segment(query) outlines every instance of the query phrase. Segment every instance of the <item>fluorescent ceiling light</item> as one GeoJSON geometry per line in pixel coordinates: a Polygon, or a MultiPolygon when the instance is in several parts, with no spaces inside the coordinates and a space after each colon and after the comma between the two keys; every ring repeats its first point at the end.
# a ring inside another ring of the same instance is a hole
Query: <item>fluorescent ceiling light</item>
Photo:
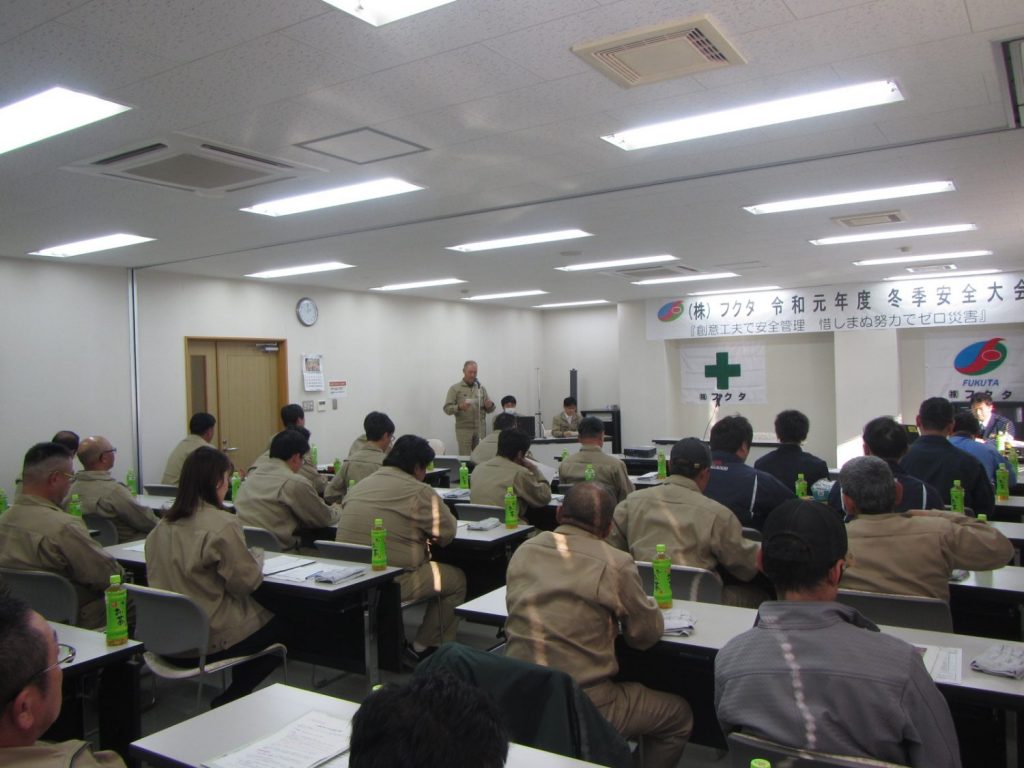
{"type": "Polygon", "coordinates": [[[379,26],[453,2],[453,0],[324,0],[329,4],[358,18],[374,26],[379,26]]]}
{"type": "Polygon", "coordinates": [[[371,288],[371,290],[382,291],[394,291],[423,288],[450,285],[464,283],[467,281],[457,278],[444,278],[432,280],[388,285],[375,288],[371,288]]]}
{"type": "Polygon", "coordinates": [[[989,250],[974,250],[968,251],[929,254],[871,259],[852,262],[857,266],[869,266],[920,262],[940,260],[951,260],[983,256],[990,256],[993,252],[989,250]]]}
{"type": "Polygon", "coordinates": [[[599,300],[590,300],[571,302],[554,303],[538,305],[534,305],[534,308],[541,308],[545,309],[574,307],[604,304],[610,303],[607,300],[601,299],[599,300]]]}
{"type": "Polygon", "coordinates": [[[527,290],[525,291],[511,292],[494,294],[480,295],[464,297],[467,301],[477,301],[512,298],[546,294],[549,292],[542,290],[527,290]]]}
{"type": "Polygon", "coordinates": [[[830,237],[808,241],[814,245],[830,245],[904,238],[953,233],[976,230],[976,224],[956,224],[940,226],[897,230],[830,237]]]}
{"type": "Polygon", "coordinates": [[[241,209],[243,211],[276,217],[348,204],[421,190],[423,188],[396,178],[385,178],[378,180],[338,187],[317,192],[274,200],[241,209]]]}
{"type": "Polygon", "coordinates": [[[633,150],[755,128],[900,101],[904,98],[893,80],[882,80],[771,101],[655,124],[600,137],[625,150],[633,150]]]}
{"type": "Polygon", "coordinates": [[[956,191],[952,181],[938,181],[907,185],[887,187],[817,196],[747,206],[743,209],[755,215],[783,212],[849,204],[893,199],[951,191],[956,191]]]}
{"type": "Polygon", "coordinates": [[[152,242],[154,238],[143,237],[124,233],[119,233],[55,246],[30,253],[30,255],[50,256],[63,258],[112,249],[147,242],[152,242]]]}
{"type": "Polygon", "coordinates": [[[334,261],[329,262],[293,267],[270,270],[244,275],[250,277],[267,279],[330,271],[350,268],[354,266],[340,262],[334,261]]]}
{"type": "Polygon", "coordinates": [[[961,277],[999,273],[1000,269],[990,269],[966,270],[964,271],[956,270],[940,274],[917,274],[893,276],[884,278],[885,281],[917,280],[943,278],[948,279],[952,277],[961,277]]]}
{"type": "Polygon", "coordinates": [[[747,288],[741,287],[735,287],[727,289],[721,289],[688,293],[687,296],[703,296],[724,294],[741,293],[754,292],[770,290],[780,290],[781,287],[777,285],[766,285],[747,288]]]}
{"type": "Polygon", "coordinates": [[[644,286],[649,285],[657,285],[671,283],[696,281],[738,277],[738,273],[728,272],[712,273],[650,279],[632,282],[632,284],[644,286]]]}
{"type": "Polygon", "coordinates": [[[626,266],[659,263],[678,260],[676,256],[667,255],[659,255],[640,257],[627,258],[597,262],[585,263],[569,265],[554,268],[557,270],[569,272],[621,267],[626,266]]]}
{"type": "Polygon", "coordinates": [[[578,229],[570,229],[557,231],[468,243],[447,247],[447,249],[463,252],[471,252],[542,243],[573,239],[592,236],[592,234],[578,229]]]}
{"type": "Polygon", "coordinates": [[[48,90],[0,108],[0,154],[22,147],[129,110],[130,107],[59,87],[55,87],[48,90]]]}

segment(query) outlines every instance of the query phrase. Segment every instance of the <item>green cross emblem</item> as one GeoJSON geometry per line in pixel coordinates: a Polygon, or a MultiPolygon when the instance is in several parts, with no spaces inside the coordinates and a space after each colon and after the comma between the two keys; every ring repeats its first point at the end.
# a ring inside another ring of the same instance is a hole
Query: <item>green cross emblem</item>
{"type": "Polygon", "coordinates": [[[739,377],[741,374],[741,366],[738,364],[730,364],[728,360],[728,352],[718,352],[716,355],[716,361],[714,365],[706,365],[704,369],[704,374],[706,378],[716,378],[716,388],[720,390],[725,390],[729,388],[729,381],[730,377],[739,377]]]}

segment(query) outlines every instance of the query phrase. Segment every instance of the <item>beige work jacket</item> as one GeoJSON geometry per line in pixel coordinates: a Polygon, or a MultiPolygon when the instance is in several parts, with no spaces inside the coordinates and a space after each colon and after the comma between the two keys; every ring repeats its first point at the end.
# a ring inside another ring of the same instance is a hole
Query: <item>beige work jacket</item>
{"type": "Polygon", "coordinates": [[[473,503],[503,506],[506,489],[511,486],[518,499],[518,511],[520,516],[525,514],[528,506],[545,507],[551,500],[551,488],[539,470],[530,470],[502,456],[496,456],[495,458],[476,466],[471,474],[470,501],[473,503]]]}
{"type": "Polygon", "coordinates": [[[119,542],[127,542],[141,539],[156,526],[158,519],[151,509],[137,503],[127,486],[117,481],[106,471],[98,470],[88,471],[84,470],[77,473],[70,492],[79,495],[82,514],[93,514],[111,520],[117,528],[119,542]]]}
{"type": "Polygon", "coordinates": [[[286,551],[297,548],[300,542],[297,532],[302,528],[318,528],[332,526],[337,522],[339,508],[328,505],[319,497],[310,482],[292,470],[283,460],[270,458],[263,462],[258,463],[241,485],[235,505],[238,518],[243,524],[263,528],[275,534],[286,551]]]}
{"type": "Polygon", "coordinates": [[[165,484],[178,485],[180,475],[185,459],[198,448],[209,444],[201,436],[190,434],[174,448],[167,461],[161,483],[165,484]]]}
{"type": "Polygon", "coordinates": [[[376,444],[367,442],[345,460],[339,473],[337,473],[329,483],[324,493],[325,499],[328,503],[336,503],[341,501],[347,493],[350,481],[358,483],[381,468],[385,455],[384,451],[376,444]]]}
{"type": "Polygon", "coordinates": [[[624,462],[604,452],[600,447],[585,445],[576,453],[571,455],[560,463],[558,471],[560,482],[573,483],[583,483],[587,464],[592,464],[595,474],[595,480],[604,484],[609,488],[618,501],[623,501],[629,493],[634,492],[634,487],[629,478],[624,462]]]}

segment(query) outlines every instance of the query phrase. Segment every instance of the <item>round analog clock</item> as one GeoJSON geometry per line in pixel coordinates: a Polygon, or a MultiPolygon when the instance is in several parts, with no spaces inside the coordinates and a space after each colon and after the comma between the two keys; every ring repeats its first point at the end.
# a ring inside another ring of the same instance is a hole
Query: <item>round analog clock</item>
{"type": "Polygon", "coordinates": [[[308,327],[314,325],[318,318],[318,307],[314,300],[308,297],[303,297],[298,302],[296,306],[296,314],[299,322],[308,327]]]}

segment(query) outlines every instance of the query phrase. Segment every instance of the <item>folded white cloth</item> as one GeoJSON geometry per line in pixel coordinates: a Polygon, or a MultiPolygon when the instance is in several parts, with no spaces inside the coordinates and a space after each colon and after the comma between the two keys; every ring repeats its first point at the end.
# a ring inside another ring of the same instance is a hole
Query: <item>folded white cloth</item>
{"type": "Polygon", "coordinates": [[[997,644],[990,647],[971,662],[972,669],[984,673],[1018,679],[1024,678],[1024,648],[1001,644],[997,644]]]}
{"type": "Polygon", "coordinates": [[[680,608],[662,609],[664,624],[664,635],[689,636],[694,632],[696,620],[688,611],[680,608]]]}

